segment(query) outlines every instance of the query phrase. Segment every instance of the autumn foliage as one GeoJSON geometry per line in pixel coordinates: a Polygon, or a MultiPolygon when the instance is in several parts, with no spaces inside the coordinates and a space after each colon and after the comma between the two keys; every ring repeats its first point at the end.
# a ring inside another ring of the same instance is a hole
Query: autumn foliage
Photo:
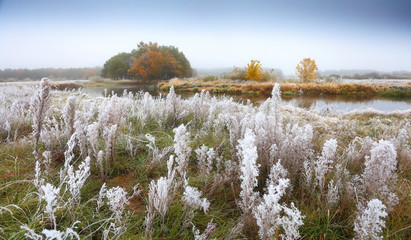
{"type": "Polygon", "coordinates": [[[245,68],[245,78],[248,80],[262,81],[263,70],[261,66],[261,64],[259,60],[251,60],[251,61],[245,68]]]}
{"type": "Polygon", "coordinates": [[[318,70],[318,68],[316,64],[314,59],[306,58],[302,59],[296,68],[296,73],[297,75],[302,81],[307,82],[313,80],[317,78],[317,73],[314,71],[318,70]]]}
{"type": "Polygon", "coordinates": [[[181,71],[178,70],[177,62],[173,56],[169,53],[164,51],[154,51],[150,49],[139,58],[135,60],[134,65],[130,68],[129,72],[134,74],[136,77],[148,80],[167,78],[167,76],[176,76],[181,75],[181,71]]]}
{"type": "Polygon", "coordinates": [[[140,42],[137,46],[137,49],[132,50],[131,53],[120,53],[110,58],[104,65],[101,76],[113,79],[120,79],[131,78],[145,80],[157,80],[168,79],[176,77],[190,77],[192,73],[191,65],[183,53],[173,46],[160,46],[156,43],[149,42],[149,43],[140,42]]]}
{"type": "Polygon", "coordinates": [[[189,63],[182,52],[179,52],[177,48],[170,46],[160,46],[156,43],[152,43],[146,44],[142,42],[138,45],[138,49],[133,51],[133,64],[129,70],[129,74],[141,79],[145,80],[149,80],[168,79],[175,77],[187,77],[191,75],[191,68],[189,63]]]}

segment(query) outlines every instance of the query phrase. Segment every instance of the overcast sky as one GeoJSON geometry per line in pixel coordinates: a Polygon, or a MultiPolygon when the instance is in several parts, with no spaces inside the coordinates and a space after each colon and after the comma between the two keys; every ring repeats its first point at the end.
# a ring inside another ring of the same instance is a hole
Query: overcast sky
{"type": "Polygon", "coordinates": [[[259,59],[263,66],[282,69],[285,74],[293,74],[296,65],[304,57],[315,58],[320,70],[338,69],[373,69],[382,71],[411,70],[411,1],[389,0],[294,0],[260,1],[189,0],[185,1],[104,1],[72,0],[68,1],[46,0],[0,0],[0,68],[85,67],[102,66],[108,58],[120,52],[130,52],[141,41],[150,41],[157,42],[161,45],[174,45],[184,52],[193,67],[204,68],[244,66],[252,59],[259,59]]]}

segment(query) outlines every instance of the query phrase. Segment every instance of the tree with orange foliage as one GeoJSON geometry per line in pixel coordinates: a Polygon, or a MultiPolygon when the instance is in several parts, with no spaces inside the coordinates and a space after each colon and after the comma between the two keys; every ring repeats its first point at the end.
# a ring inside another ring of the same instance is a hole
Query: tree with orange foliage
{"type": "Polygon", "coordinates": [[[186,77],[191,76],[192,72],[190,65],[188,61],[185,57],[183,53],[179,52],[178,49],[172,46],[160,46],[156,43],[151,42],[147,44],[140,42],[138,46],[138,49],[133,51],[134,57],[134,62],[132,66],[128,72],[138,78],[145,80],[149,80],[168,79],[175,77],[186,77]]]}
{"type": "Polygon", "coordinates": [[[307,82],[313,80],[317,78],[317,73],[314,71],[318,70],[318,68],[314,59],[311,60],[310,58],[304,58],[304,59],[300,61],[296,68],[296,73],[297,75],[302,81],[307,82]]]}
{"type": "Polygon", "coordinates": [[[156,52],[151,50],[148,50],[134,62],[133,66],[129,69],[129,73],[133,73],[136,77],[149,80],[154,79],[160,77],[161,73],[161,64],[163,61],[163,57],[160,52],[156,52]]]}
{"type": "Polygon", "coordinates": [[[245,68],[245,77],[247,80],[251,80],[260,81],[262,80],[263,68],[262,70],[261,64],[259,60],[251,60],[251,61],[245,68]]]}

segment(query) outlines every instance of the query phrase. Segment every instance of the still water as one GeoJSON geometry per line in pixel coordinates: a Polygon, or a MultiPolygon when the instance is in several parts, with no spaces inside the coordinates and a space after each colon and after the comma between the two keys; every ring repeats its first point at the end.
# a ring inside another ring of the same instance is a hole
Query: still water
{"type": "MultiPolygon", "coordinates": [[[[380,111],[388,112],[397,111],[411,110],[411,99],[394,100],[375,97],[369,98],[361,98],[341,96],[299,96],[295,97],[282,97],[282,104],[290,104],[304,109],[315,108],[322,110],[328,110],[340,112],[347,112],[355,110],[362,110],[371,108],[380,111]]],[[[111,87],[98,87],[84,88],[82,91],[94,96],[104,96],[105,89],[107,89],[107,93],[111,95],[113,92],[119,96],[122,96],[124,90],[130,91],[135,93],[141,91],[148,92],[153,96],[158,96],[159,92],[156,84],[145,84],[143,85],[132,85],[128,86],[126,85],[111,87]]],[[[267,97],[263,96],[233,95],[231,97],[235,100],[245,100],[249,99],[255,103],[266,100],[267,97]]],[[[188,99],[194,95],[193,93],[181,92],[183,93],[177,93],[183,98],[188,99]]],[[[215,95],[219,97],[223,95],[215,95]]]]}

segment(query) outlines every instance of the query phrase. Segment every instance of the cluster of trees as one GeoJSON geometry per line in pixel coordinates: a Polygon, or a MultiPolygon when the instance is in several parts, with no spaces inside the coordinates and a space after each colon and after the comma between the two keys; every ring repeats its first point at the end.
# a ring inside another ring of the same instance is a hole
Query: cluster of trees
{"type": "Polygon", "coordinates": [[[155,80],[168,79],[176,77],[192,77],[193,71],[189,62],[183,53],[173,46],[160,46],[156,43],[149,42],[149,43],[140,42],[137,47],[130,53],[121,53],[114,56],[105,62],[102,72],[102,76],[113,79],[122,79],[129,78],[147,80],[155,80]]]}
{"type": "Polygon", "coordinates": [[[0,81],[7,81],[30,80],[38,80],[42,78],[46,77],[54,79],[58,78],[65,79],[75,80],[76,79],[87,79],[91,77],[101,75],[101,67],[96,67],[92,68],[52,68],[30,69],[8,69],[0,70],[0,81]]]}

